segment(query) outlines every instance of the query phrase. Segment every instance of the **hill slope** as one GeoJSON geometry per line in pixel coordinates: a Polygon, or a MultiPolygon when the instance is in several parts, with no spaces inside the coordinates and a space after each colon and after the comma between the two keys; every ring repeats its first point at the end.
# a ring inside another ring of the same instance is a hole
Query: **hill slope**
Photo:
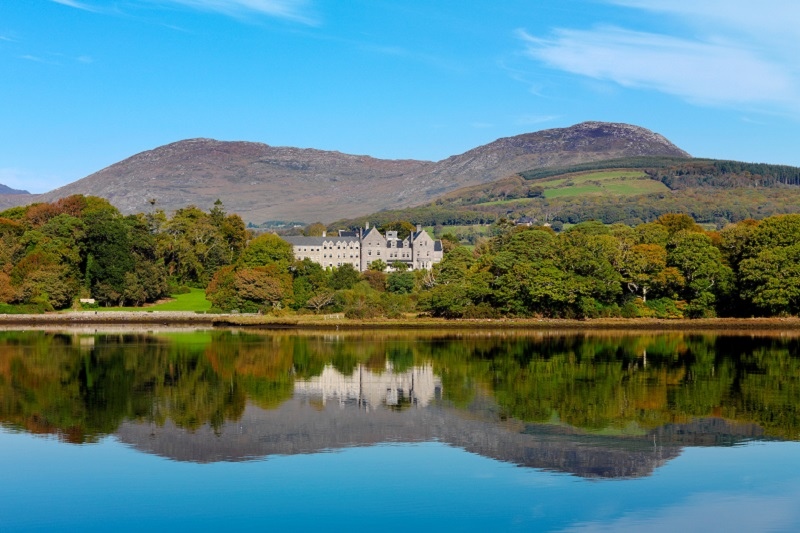
{"type": "Polygon", "coordinates": [[[671,156],[684,158],[690,156],[659,135],[634,125],[588,122],[567,128],[554,129],[505,138],[438,162],[407,160],[386,160],[319,150],[269,146],[258,143],[194,139],[177,142],[135,155],[89,176],[48,193],[23,199],[6,196],[0,198],[0,205],[8,206],[35,201],[51,201],[73,194],[95,195],[107,198],[125,213],[141,212],[149,209],[151,199],[166,212],[191,204],[208,209],[218,197],[229,212],[239,213],[246,221],[258,223],[267,220],[329,221],[343,217],[352,217],[377,211],[423,204],[460,187],[484,183],[529,169],[560,166],[632,156],[671,156]]]}
{"type": "Polygon", "coordinates": [[[409,220],[426,225],[460,225],[492,222],[502,217],[513,219],[529,217],[541,223],[556,221],[575,223],[588,220],[600,220],[606,223],[622,222],[634,224],[652,220],[665,213],[686,213],[701,223],[712,223],[719,226],[748,218],[761,219],[772,215],[800,212],[800,167],[699,159],[664,157],[635,157],[580,164],[567,167],[526,171],[488,183],[461,188],[443,195],[434,202],[411,208],[384,211],[336,222],[335,227],[360,225],[366,220],[378,226],[394,220],[409,220]]]}

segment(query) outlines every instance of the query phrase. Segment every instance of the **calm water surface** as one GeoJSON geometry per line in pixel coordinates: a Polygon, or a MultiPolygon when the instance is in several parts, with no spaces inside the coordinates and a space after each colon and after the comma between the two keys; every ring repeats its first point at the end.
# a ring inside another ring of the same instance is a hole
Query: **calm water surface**
{"type": "Polygon", "coordinates": [[[0,332],[0,530],[170,530],[271,527],[296,530],[389,527],[450,530],[687,531],[798,531],[800,524],[800,341],[795,335],[604,334],[406,333],[293,334],[215,331],[0,332]]]}

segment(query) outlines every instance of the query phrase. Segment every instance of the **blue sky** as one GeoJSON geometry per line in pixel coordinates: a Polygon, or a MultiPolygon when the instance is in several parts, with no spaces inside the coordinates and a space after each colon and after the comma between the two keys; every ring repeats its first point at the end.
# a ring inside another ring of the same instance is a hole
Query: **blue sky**
{"type": "Polygon", "coordinates": [[[795,0],[438,0],[0,0],[0,183],[40,193],[73,181],[138,152],[182,139],[197,137],[264,142],[271,145],[309,147],[382,157],[438,160],[506,136],[593,120],[633,123],[654,130],[696,156],[800,165],[800,3],[795,0]]]}

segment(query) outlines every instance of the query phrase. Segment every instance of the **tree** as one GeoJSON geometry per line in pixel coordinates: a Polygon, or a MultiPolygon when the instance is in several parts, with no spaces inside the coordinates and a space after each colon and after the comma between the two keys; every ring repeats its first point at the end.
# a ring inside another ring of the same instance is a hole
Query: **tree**
{"type": "Polygon", "coordinates": [[[387,279],[387,275],[383,272],[378,270],[371,270],[371,269],[361,273],[362,279],[366,281],[374,290],[382,292],[386,290],[387,279]]]}
{"type": "Polygon", "coordinates": [[[329,286],[335,290],[349,289],[353,288],[360,278],[359,272],[349,263],[346,263],[341,266],[334,269],[330,276],[329,286]]]}
{"type": "Polygon", "coordinates": [[[288,303],[293,294],[291,277],[287,274],[279,272],[277,268],[268,266],[248,269],[242,269],[235,272],[234,277],[234,286],[237,291],[239,298],[245,302],[245,307],[250,311],[253,306],[247,306],[246,301],[252,302],[258,308],[265,305],[275,308],[279,308],[288,303]]]}
{"type": "Polygon", "coordinates": [[[320,222],[316,222],[309,225],[304,228],[303,233],[306,236],[310,236],[321,237],[327,229],[325,225],[320,222]]]}
{"type": "Polygon", "coordinates": [[[252,240],[243,251],[239,261],[240,266],[246,268],[258,267],[273,263],[279,265],[283,268],[288,269],[289,265],[293,262],[294,258],[291,244],[274,234],[270,233],[265,233],[252,240]]]}
{"type": "Polygon", "coordinates": [[[130,252],[131,244],[129,227],[118,213],[106,210],[99,210],[86,217],[86,225],[87,229],[86,242],[87,257],[86,279],[94,296],[103,303],[110,304],[118,304],[124,290],[125,280],[125,274],[133,271],[135,267],[135,259],[130,252]]]}
{"type": "Polygon", "coordinates": [[[641,294],[642,300],[646,302],[648,294],[653,290],[673,297],[675,290],[683,285],[683,279],[679,271],[673,267],[667,267],[667,252],[665,248],[655,244],[640,244],[632,247],[630,251],[625,258],[623,268],[624,280],[629,290],[635,294],[641,294]]]}
{"type": "Polygon", "coordinates": [[[328,306],[332,304],[334,300],[334,292],[330,291],[325,291],[317,294],[308,299],[306,306],[311,309],[318,313],[322,308],[328,306]]]}
{"type": "Polygon", "coordinates": [[[676,267],[686,282],[682,294],[683,298],[688,302],[688,314],[693,317],[714,316],[716,312],[715,307],[718,294],[725,294],[729,288],[729,284],[733,277],[731,269],[723,263],[721,252],[711,242],[710,238],[704,234],[688,231],[679,231],[672,238],[668,251],[668,265],[676,267]]]}
{"type": "Polygon", "coordinates": [[[763,313],[773,315],[800,314],[800,244],[765,249],[755,257],[742,260],[739,266],[739,272],[741,287],[741,295],[745,301],[754,306],[763,313]]]}
{"type": "Polygon", "coordinates": [[[396,272],[388,275],[386,287],[389,292],[400,294],[409,294],[414,290],[415,282],[415,277],[413,272],[396,272]]]}
{"type": "Polygon", "coordinates": [[[669,213],[660,216],[657,220],[657,223],[665,227],[668,231],[670,235],[683,231],[702,233],[704,232],[703,228],[697,224],[693,218],[687,214],[677,213],[669,213]]]}
{"type": "Polygon", "coordinates": [[[222,310],[226,310],[238,309],[242,303],[235,285],[235,268],[232,264],[219,269],[213,276],[206,290],[206,298],[211,302],[213,307],[222,310]]]}
{"type": "Polygon", "coordinates": [[[460,245],[460,241],[456,236],[451,233],[446,233],[441,236],[441,240],[444,254],[446,254],[456,247],[460,245]]]}
{"type": "Polygon", "coordinates": [[[368,266],[368,270],[373,270],[383,272],[389,267],[384,261],[380,259],[375,260],[370,262],[368,266]]]}
{"type": "Polygon", "coordinates": [[[289,269],[293,277],[293,285],[294,297],[293,308],[298,309],[306,307],[311,298],[319,294],[329,292],[329,288],[328,284],[329,278],[328,272],[323,269],[321,265],[307,258],[300,261],[295,261],[289,269]]]}
{"type": "Polygon", "coordinates": [[[398,231],[398,239],[402,240],[408,237],[412,233],[416,231],[416,227],[408,221],[402,220],[384,223],[380,228],[380,231],[384,233],[388,231],[398,231]]]}

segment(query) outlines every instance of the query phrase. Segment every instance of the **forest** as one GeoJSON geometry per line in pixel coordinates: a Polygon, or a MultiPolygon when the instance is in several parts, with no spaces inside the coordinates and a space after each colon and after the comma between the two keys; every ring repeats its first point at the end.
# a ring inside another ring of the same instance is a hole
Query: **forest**
{"type": "Polygon", "coordinates": [[[0,312],[40,312],[69,308],[80,298],[93,298],[102,306],[129,304],[137,307],[190,287],[205,287],[217,269],[237,260],[247,244],[248,233],[239,215],[226,215],[220,202],[207,214],[194,206],[180,209],[170,219],[162,212],[124,216],[105,199],[75,195],[52,203],[13,208],[0,213],[0,312]]]}
{"type": "MultiPolygon", "coordinates": [[[[418,315],[449,318],[546,317],[564,318],[635,317],[677,318],[775,316],[798,315],[800,305],[800,215],[772,216],[760,221],[749,219],[710,232],[685,214],[664,214],[654,221],[633,226],[592,221],[580,223],[558,233],[545,226],[518,226],[504,219],[493,226],[491,234],[478,239],[474,247],[464,246],[444,228],[445,259],[431,271],[403,271],[401,266],[377,262],[363,274],[348,266],[328,270],[308,260],[295,261],[290,244],[273,233],[251,234],[239,216],[226,214],[220,201],[208,213],[192,206],[177,211],[169,218],[162,211],[124,216],[104,199],[74,195],[51,204],[39,204],[0,212],[0,312],[38,312],[85,307],[78,299],[93,298],[98,306],[142,305],[194,288],[204,289],[213,310],[281,314],[342,313],[351,318],[411,318],[418,315]]],[[[394,221],[383,228],[410,226],[406,221],[394,221]]]]}

